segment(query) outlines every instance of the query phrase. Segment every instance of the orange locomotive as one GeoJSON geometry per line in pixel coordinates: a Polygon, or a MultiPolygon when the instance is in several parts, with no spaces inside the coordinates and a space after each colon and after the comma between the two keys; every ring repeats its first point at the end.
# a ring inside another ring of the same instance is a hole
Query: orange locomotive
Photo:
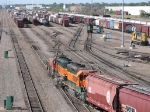
{"type": "Polygon", "coordinates": [[[86,82],[85,84],[85,79],[88,75],[94,73],[92,72],[96,72],[92,70],[89,70],[85,67],[86,66],[78,63],[72,62],[72,60],[63,55],[61,56],[58,57],[60,58],[55,57],[54,59],[50,59],[50,61],[48,63],[48,67],[47,67],[49,71],[50,75],[52,75],[52,77],[56,79],[59,84],[64,88],[65,88],[71,92],[71,93],[77,97],[80,97],[81,99],[81,96],[85,90],[86,84],[85,86],[86,82]]]}

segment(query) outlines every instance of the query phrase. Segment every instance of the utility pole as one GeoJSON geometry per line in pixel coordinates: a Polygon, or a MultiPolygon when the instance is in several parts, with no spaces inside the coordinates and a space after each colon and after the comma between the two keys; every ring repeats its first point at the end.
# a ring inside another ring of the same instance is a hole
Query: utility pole
{"type": "Polygon", "coordinates": [[[93,0],[91,0],[91,16],[92,14],[92,10],[93,0]]]}
{"type": "Polygon", "coordinates": [[[124,0],[123,0],[122,5],[122,43],[121,47],[124,47],[124,0]]]}

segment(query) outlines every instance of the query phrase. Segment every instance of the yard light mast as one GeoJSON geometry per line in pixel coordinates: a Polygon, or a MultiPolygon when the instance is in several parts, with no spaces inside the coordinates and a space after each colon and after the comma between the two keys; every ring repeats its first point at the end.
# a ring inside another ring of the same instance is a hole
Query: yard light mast
{"type": "Polygon", "coordinates": [[[124,47],[124,23],[123,25],[124,21],[124,0],[123,0],[122,5],[122,43],[121,47],[124,47]]]}

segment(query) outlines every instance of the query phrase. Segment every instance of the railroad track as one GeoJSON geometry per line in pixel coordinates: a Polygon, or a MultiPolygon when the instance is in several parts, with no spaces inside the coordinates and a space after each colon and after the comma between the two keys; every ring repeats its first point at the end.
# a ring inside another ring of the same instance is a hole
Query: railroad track
{"type": "Polygon", "coordinates": [[[69,46],[68,47],[72,49],[74,49],[75,45],[76,41],[77,43],[78,37],[79,37],[84,26],[84,24],[81,24],[79,28],[76,33],[71,40],[70,39],[69,46]]]}
{"type": "Polygon", "coordinates": [[[69,32],[71,34],[75,34],[78,29],[74,29],[73,27],[65,27],[58,24],[54,23],[51,22],[51,23],[55,28],[55,26],[60,28],[62,30],[66,31],[68,33],[69,32]],[[74,31],[67,30],[67,28],[71,29],[72,30],[74,31]]]}
{"type": "MultiPolygon", "coordinates": [[[[92,45],[95,44],[98,44],[94,42],[92,42],[92,44],[90,47],[94,50],[99,51],[112,57],[117,59],[124,60],[128,60],[133,62],[146,64],[150,64],[149,60],[144,60],[146,61],[142,60],[138,60],[130,58],[130,56],[123,57],[115,55],[105,51],[105,50],[100,49],[92,45]]],[[[139,52],[131,51],[125,51],[128,52],[134,53],[137,54],[135,53],[139,54],[140,53],[140,54],[147,55],[147,53],[139,52]]],[[[105,47],[103,46],[101,45],[101,47],[105,47]]],[[[109,48],[108,47],[108,49],[109,49],[109,48]]],[[[150,55],[150,54],[149,53],[149,55],[150,55]]]]}
{"type": "MultiPolygon", "coordinates": [[[[57,33],[57,31],[54,35],[50,36],[50,33],[43,29],[43,30],[47,36],[48,35],[53,41],[53,45],[49,40],[49,39],[43,37],[40,33],[33,29],[31,29],[32,32],[43,40],[45,44],[49,47],[49,51],[54,52],[57,54],[59,52],[62,52],[60,51],[59,51],[59,47],[60,47],[62,43],[61,43],[60,38],[59,40],[57,36],[61,33],[57,33]]],[[[41,27],[40,29],[42,29],[41,27]]]]}
{"type": "MultiPolygon", "coordinates": [[[[74,108],[74,111],[79,112],[90,112],[90,111],[86,105],[85,105],[79,100],[73,96],[67,93],[67,92],[60,88],[58,88],[64,96],[68,104],[74,108]],[[82,105],[84,106],[81,106],[82,105]]],[[[25,39],[30,45],[36,53],[42,62],[45,67],[47,67],[45,63],[43,62],[43,58],[44,53],[42,51],[41,50],[39,55],[39,50],[40,50],[38,46],[37,47],[36,43],[34,43],[32,39],[29,38],[26,32],[22,29],[20,29],[21,32],[25,38],[25,39]],[[42,53],[43,53],[43,55],[41,55],[42,53]],[[34,45],[35,47],[33,47],[34,45]],[[34,48],[36,47],[36,49],[34,48]],[[37,49],[38,47],[38,51],[37,49]]],[[[49,59],[45,57],[45,60],[47,60],[49,59]]]]}
{"type": "MultiPolygon", "coordinates": [[[[29,107],[29,111],[32,112],[45,112],[45,111],[39,96],[38,91],[37,91],[31,75],[27,65],[24,57],[20,47],[16,36],[13,30],[13,27],[11,21],[10,22],[7,18],[8,26],[9,24],[9,29],[12,41],[16,56],[18,63],[20,74],[23,80],[25,90],[27,98],[26,104],[27,103],[29,107]]],[[[8,16],[7,16],[8,18],[10,17],[8,16]]]]}
{"type": "MultiPolygon", "coordinates": [[[[130,71],[125,70],[122,68],[111,63],[111,65],[109,61],[107,62],[108,61],[103,59],[103,61],[101,57],[102,56],[94,56],[96,55],[92,52],[89,53],[89,54],[96,58],[98,60],[111,68],[112,68],[124,74],[126,74],[131,77],[135,80],[136,80],[141,83],[143,83],[143,82],[147,85],[149,85],[150,83],[146,80],[145,80],[142,78],[140,77],[148,77],[146,78],[150,79],[150,77],[140,74],[135,73],[130,71]]],[[[89,66],[91,66],[91,68],[97,69],[101,71],[108,72],[108,70],[104,68],[99,66],[96,62],[91,63],[88,58],[89,57],[85,57],[85,55],[81,55],[83,54],[78,52],[72,51],[72,49],[68,48],[68,50],[81,59],[89,66]]],[[[90,45],[92,44],[90,43],[92,43],[91,38],[87,37],[87,43],[85,44],[88,44],[84,46],[88,47],[86,49],[88,52],[91,51],[91,47],[94,47],[90,45]]],[[[67,45],[62,44],[65,46],[67,45]]],[[[75,45],[74,43],[73,45],[75,45]]],[[[119,56],[118,58],[120,58],[119,56]]]]}
{"type": "MultiPolygon", "coordinates": [[[[129,76],[130,77],[135,80],[141,83],[143,83],[147,85],[150,85],[150,82],[148,80],[150,80],[150,77],[145,75],[136,73],[131,71],[126,70],[119,66],[118,66],[110,61],[106,60],[106,59],[94,53],[91,49],[91,45],[89,44],[87,44],[89,42],[85,43],[88,45],[84,45],[86,46],[86,49],[84,50],[86,50],[88,54],[92,56],[100,62],[104,64],[113,69],[117,70],[117,71],[129,76]],[[147,80],[144,79],[146,77],[147,80]]],[[[100,69],[103,69],[101,66],[100,69]]]]}
{"type": "Polygon", "coordinates": [[[70,103],[71,101],[74,108],[76,111],[77,112],[91,112],[91,111],[88,106],[87,106],[84,104],[78,99],[74,96],[62,89],[61,89],[63,93],[70,101],[70,103]],[[82,106],[81,107],[81,105],[82,105],[82,106]]]}

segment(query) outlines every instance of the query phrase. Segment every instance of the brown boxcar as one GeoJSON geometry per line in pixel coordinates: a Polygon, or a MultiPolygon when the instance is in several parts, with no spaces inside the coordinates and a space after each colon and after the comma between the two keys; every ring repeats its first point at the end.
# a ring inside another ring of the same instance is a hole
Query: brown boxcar
{"type": "Polygon", "coordinates": [[[146,33],[149,38],[150,36],[150,26],[147,25],[143,25],[142,28],[142,32],[146,33]]]}
{"type": "Polygon", "coordinates": [[[126,11],[124,11],[124,15],[128,15],[128,12],[126,11]]]}
{"type": "Polygon", "coordinates": [[[106,26],[107,22],[107,20],[106,19],[102,19],[102,21],[101,19],[99,23],[101,27],[102,25],[105,29],[107,25],[106,26]]]}
{"type": "Polygon", "coordinates": [[[77,16],[77,22],[80,23],[81,23],[82,17],[83,16],[77,16]]]}
{"type": "Polygon", "coordinates": [[[121,11],[116,11],[116,15],[121,15],[121,11]]]}
{"type": "Polygon", "coordinates": [[[84,23],[87,24],[89,23],[93,23],[94,19],[95,18],[85,17],[84,19],[84,23]]]}
{"type": "Polygon", "coordinates": [[[138,24],[135,24],[136,30],[137,32],[141,32],[142,30],[142,26],[138,24]]]}
{"type": "Polygon", "coordinates": [[[86,86],[87,94],[86,101],[91,103],[107,111],[112,112],[119,109],[119,103],[117,88],[118,90],[120,86],[124,85],[133,84],[133,83],[120,78],[116,77],[112,75],[104,74],[100,73],[102,74],[97,73],[99,74],[94,74],[87,76],[86,81],[86,86]]]}
{"type": "Polygon", "coordinates": [[[19,28],[23,28],[24,26],[23,19],[16,19],[16,24],[19,28]]]}
{"type": "MultiPolygon", "coordinates": [[[[134,87],[128,87],[130,88],[126,88],[120,89],[119,94],[119,98],[122,110],[120,111],[123,112],[150,112],[150,98],[149,94],[150,95],[149,91],[145,91],[143,87],[141,90],[137,88],[136,87],[132,88],[134,87]],[[136,88],[136,90],[134,89],[136,88]]],[[[145,88],[148,90],[150,89],[145,88]]]]}
{"type": "Polygon", "coordinates": [[[69,25],[69,18],[63,18],[62,23],[63,26],[68,27],[69,25]]]}
{"type": "Polygon", "coordinates": [[[108,20],[106,20],[106,28],[110,28],[110,21],[108,20]]]}
{"type": "MultiPolygon", "coordinates": [[[[126,31],[126,29],[127,25],[132,24],[128,22],[124,22],[123,25],[124,31],[126,31]]],[[[119,31],[122,31],[122,21],[119,25],[119,31]]]]}

